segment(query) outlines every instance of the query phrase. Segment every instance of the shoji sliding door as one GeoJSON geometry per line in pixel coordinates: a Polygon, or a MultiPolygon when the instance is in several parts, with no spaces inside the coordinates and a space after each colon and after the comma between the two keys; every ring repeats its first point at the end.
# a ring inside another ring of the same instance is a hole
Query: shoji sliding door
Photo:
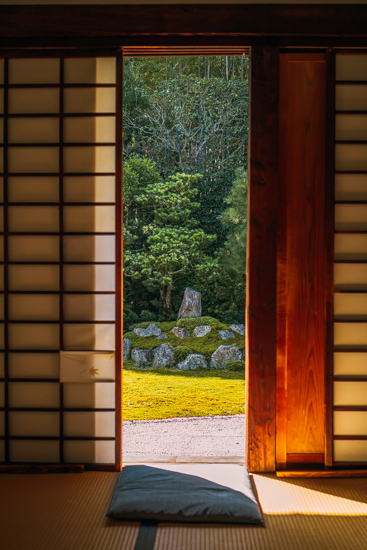
{"type": "Polygon", "coordinates": [[[1,203],[0,312],[0,461],[7,463],[74,463],[103,467],[119,467],[121,448],[120,417],[121,319],[121,98],[121,63],[114,54],[104,57],[57,55],[45,58],[23,57],[0,60],[0,165],[1,203]]]}
{"type": "Polygon", "coordinates": [[[354,52],[336,54],[336,133],[335,218],[334,281],[335,285],[334,308],[334,408],[333,414],[334,463],[367,463],[367,51],[358,53],[354,52]]]}

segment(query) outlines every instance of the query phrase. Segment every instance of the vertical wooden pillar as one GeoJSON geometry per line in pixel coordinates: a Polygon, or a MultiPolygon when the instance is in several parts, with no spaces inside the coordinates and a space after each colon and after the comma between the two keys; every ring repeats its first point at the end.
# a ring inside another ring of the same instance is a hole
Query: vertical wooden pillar
{"type": "Polygon", "coordinates": [[[250,143],[249,176],[249,199],[248,206],[249,220],[247,254],[247,303],[246,316],[247,338],[246,376],[247,466],[253,472],[275,471],[275,423],[276,369],[276,256],[277,212],[278,124],[278,49],[274,47],[253,47],[251,55],[250,143]]]}
{"type": "Polygon", "coordinates": [[[277,368],[277,467],[282,468],[292,464],[324,463],[325,433],[324,408],[325,404],[324,385],[325,357],[325,154],[326,54],[282,54],[280,60],[279,136],[279,179],[280,183],[278,245],[278,345],[277,368]]]}

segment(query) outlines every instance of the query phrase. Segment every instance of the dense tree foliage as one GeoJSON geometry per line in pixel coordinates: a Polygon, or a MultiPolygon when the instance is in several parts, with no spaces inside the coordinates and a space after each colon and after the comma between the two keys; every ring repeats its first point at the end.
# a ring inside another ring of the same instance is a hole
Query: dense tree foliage
{"type": "Polygon", "coordinates": [[[201,292],[204,311],[223,319],[244,321],[245,257],[245,245],[238,245],[238,239],[245,244],[246,224],[235,222],[230,209],[238,205],[238,211],[246,207],[241,193],[246,187],[244,176],[247,158],[248,112],[248,60],[245,56],[227,57],[206,58],[145,58],[125,60],[124,71],[124,247],[125,281],[124,302],[126,323],[168,317],[177,312],[185,286],[191,286],[201,292]],[[243,167],[241,173],[237,172],[238,167],[243,167]]]}

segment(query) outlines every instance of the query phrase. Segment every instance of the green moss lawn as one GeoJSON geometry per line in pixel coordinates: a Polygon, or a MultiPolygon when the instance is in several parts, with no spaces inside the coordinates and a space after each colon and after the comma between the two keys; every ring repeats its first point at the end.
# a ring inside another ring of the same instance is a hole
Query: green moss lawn
{"type": "Polygon", "coordinates": [[[132,369],[134,362],[125,360],[123,374],[123,420],[145,420],[184,417],[243,414],[245,398],[245,372],[229,372],[224,370],[206,369],[198,369],[194,371],[182,371],[178,369],[132,369]]]}

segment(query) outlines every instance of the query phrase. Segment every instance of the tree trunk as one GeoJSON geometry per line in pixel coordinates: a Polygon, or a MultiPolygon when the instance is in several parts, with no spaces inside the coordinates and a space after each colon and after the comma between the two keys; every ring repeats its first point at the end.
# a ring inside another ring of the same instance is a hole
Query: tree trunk
{"type": "Polygon", "coordinates": [[[172,309],[171,302],[171,296],[172,290],[171,286],[163,287],[162,285],[160,288],[160,299],[163,311],[166,320],[167,322],[170,318],[171,313],[172,309]]]}

